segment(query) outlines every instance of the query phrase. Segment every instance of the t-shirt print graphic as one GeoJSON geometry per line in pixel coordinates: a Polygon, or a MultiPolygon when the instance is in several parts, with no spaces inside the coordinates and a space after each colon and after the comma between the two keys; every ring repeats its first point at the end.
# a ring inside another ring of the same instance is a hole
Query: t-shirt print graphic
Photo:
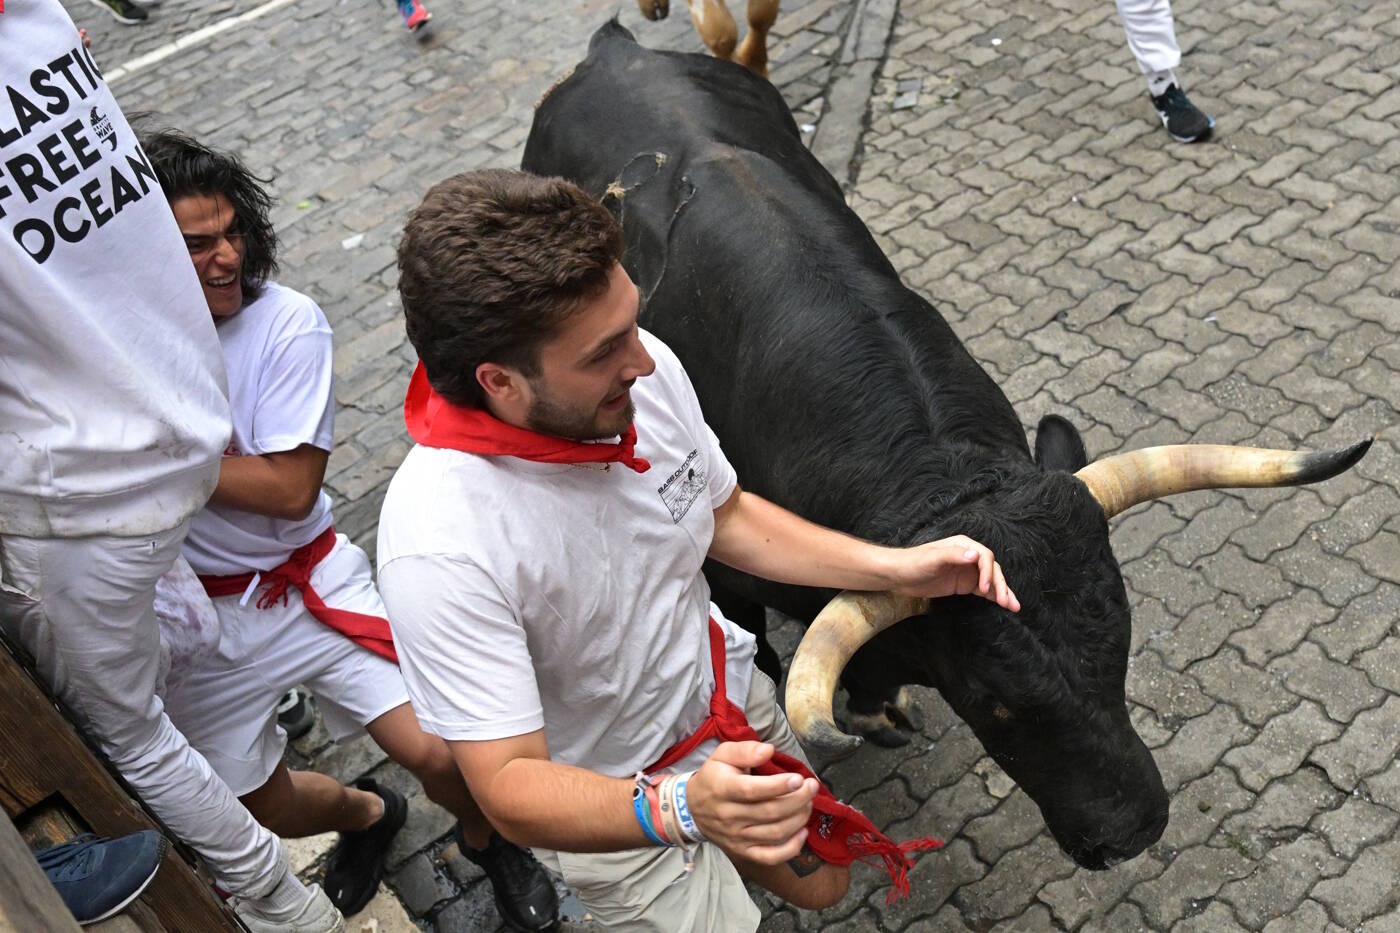
{"type": "Polygon", "coordinates": [[[673,523],[678,524],[685,516],[691,507],[708,485],[708,476],[702,464],[698,463],[698,449],[693,449],[687,456],[681,466],[674,470],[667,479],[657,490],[672,516],[673,523]]]}

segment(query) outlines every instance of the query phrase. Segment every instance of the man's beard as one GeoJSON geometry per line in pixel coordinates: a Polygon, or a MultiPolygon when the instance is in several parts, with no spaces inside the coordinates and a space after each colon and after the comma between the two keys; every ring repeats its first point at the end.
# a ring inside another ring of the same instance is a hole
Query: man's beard
{"type": "Polygon", "coordinates": [[[619,435],[631,424],[635,413],[635,406],[630,398],[623,410],[618,412],[604,424],[600,424],[599,410],[595,408],[586,412],[557,402],[537,390],[525,420],[527,427],[538,433],[579,441],[601,440],[619,435]]]}

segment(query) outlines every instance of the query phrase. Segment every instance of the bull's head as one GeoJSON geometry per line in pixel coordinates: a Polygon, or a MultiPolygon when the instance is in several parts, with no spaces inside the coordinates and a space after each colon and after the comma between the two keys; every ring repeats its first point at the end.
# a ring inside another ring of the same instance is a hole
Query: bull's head
{"type": "Polygon", "coordinates": [[[1041,470],[1028,482],[987,497],[977,508],[959,511],[947,533],[962,531],[993,545],[1023,608],[1014,615],[985,600],[968,597],[933,602],[889,593],[840,593],[809,627],[790,666],[786,699],[788,718],[805,747],[825,759],[852,753],[861,741],[836,729],[831,702],[840,672],[857,650],[879,633],[906,618],[926,674],[991,755],[1040,807],[1047,825],[1064,851],[1082,866],[1099,870],[1136,855],[1157,839],[1166,825],[1168,802],[1158,769],[1130,723],[1123,693],[1132,623],[1120,571],[1109,545],[1107,519],[1135,504],[1177,492],[1210,488],[1291,485],[1323,480],[1352,466],[1369,449],[1369,440],[1338,452],[1300,453],[1205,445],[1183,445],[1144,449],[1086,464],[1082,443],[1068,422],[1053,417],[1042,421],[1035,451],[1041,470]]]}

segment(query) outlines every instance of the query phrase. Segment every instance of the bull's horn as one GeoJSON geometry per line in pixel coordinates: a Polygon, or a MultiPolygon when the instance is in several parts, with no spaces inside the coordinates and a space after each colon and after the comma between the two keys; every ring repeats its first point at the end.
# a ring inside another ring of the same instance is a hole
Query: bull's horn
{"type": "Polygon", "coordinates": [[[834,723],[832,701],[839,677],[846,664],[858,649],[881,631],[908,617],[925,613],[929,599],[886,593],[868,593],[845,591],[832,600],[813,621],[802,638],[789,669],[785,703],[788,720],[803,746],[827,760],[846,756],[860,746],[862,739],[841,732],[834,723]]]}
{"type": "Polygon", "coordinates": [[[1104,458],[1089,464],[1076,472],[1110,518],[1135,504],[1177,493],[1213,488],[1294,486],[1324,480],[1343,472],[1359,461],[1372,444],[1372,438],[1343,449],[1317,452],[1273,450],[1224,445],[1174,445],[1146,448],[1104,458]]]}

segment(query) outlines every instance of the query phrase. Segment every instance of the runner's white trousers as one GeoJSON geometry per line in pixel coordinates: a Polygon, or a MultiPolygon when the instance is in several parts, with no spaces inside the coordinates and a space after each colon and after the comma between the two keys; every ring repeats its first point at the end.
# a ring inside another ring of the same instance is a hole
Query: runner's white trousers
{"type": "Polygon", "coordinates": [[[1129,47],[1143,74],[1173,70],[1180,64],[1181,54],[1175,35],[1173,17],[1169,0],[1116,0],[1118,9],[1128,41],[1129,47]]]}
{"type": "Polygon", "coordinates": [[[231,892],[254,898],[270,892],[286,874],[286,860],[279,839],[259,825],[170,721],[155,690],[160,658],[160,638],[154,606],[156,580],[175,562],[188,522],[162,533],[136,538],[101,536],[65,539],[43,539],[0,535],[0,626],[35,658],[39,672],[135,790],[169,828],[204,857],[218,882],[231,892]]]}

